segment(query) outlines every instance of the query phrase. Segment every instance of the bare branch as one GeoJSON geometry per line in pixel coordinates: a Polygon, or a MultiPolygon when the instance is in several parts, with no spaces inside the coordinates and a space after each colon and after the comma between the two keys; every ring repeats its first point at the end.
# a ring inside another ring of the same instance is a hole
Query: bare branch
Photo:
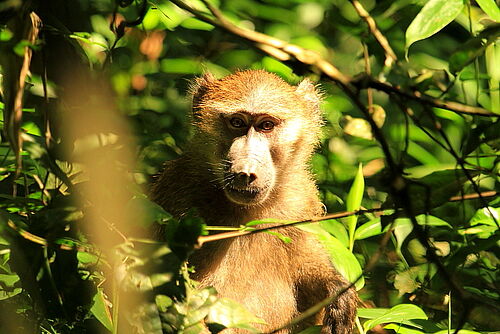
{"type": "Polygon", "coordinates": [[[370,87],[391,94],[395,94],[434,107],[450,110],[456,113],[473,115],[495,117],[499,117],[500,115],[494,113],[484,108],[467,105],[452,101],[446,101],[423,94],[417,91],[413,92],[407,92],[391,85],[377,80],[367,75],[356,78],[352,83],[360,89],[370,87]]]}
{"type": "Polygon", "coordinates": [[[304,224],[313,223],[322,221],[330,219],[336,219],[350,216],[355,215],[361,215],[367,213],[381,212],[388,209],[377,208],[369,209],[353,211],[338,212],[305,220],[293,222],[270,226],[248,230],[241,230],[221,233],[213,235],[207,236],[202,236],[198,237],[198,243],[197,247],[201,247],[204,243],[221,240],[252,234],[288,227],[304,224]]]}
{"type": "Polygon", "coordinates": [[[386,58],[384,64],[387,67],[391,67],[393,63],[397,61],[397,57],[386,38],[380,31],[377,26],[375,21],[365,9],[362,5],[358,0],[351,0],[351,2],[359,16],[366,22],[371,33],[375,38],[379,44],[383,49],[385,53],[386,58]]]}
{"type": "MultiPolygon", "coordinates": [[[[331,219],[345,218],[345,217],[370,213],[382,212],[389,209],[385,208],[373,208],[371,209],[366,209],[351,211],[338,212],[324,215],[324,216],[315,217],[305,220],[258,228],[246,230],[240,230],[227,232],[206,236],[199,236],[197,242],[197,248],[201,247],[204,243],[227,239],[258,233],[266,231],[288,227],[299,225],[319,222],[331,219]]],[[[467,200],[477,199],[481,197],[484,198],[497,196],[499,194],[495,191],[484,191],[486,192],[460,195],[451,197],[449,201],[453,202],[467,200]]]]}
{"type": "MultiPolygon", "coordinates": [[[[320,55],[315,52],[303,48],[297,45],[291,44],[279,39],[257,32],[236,26],[225,18],[220,11],[205,1],[203,2],[217,20],[206,16],[195,9],[187,5],[183,1],[177,0],[171,0],[174,4],[189,12],[201,20],[225,30],[235,35],[257,44],[265,45],[267,47],[257,46],[262,50],[272,56],[276,56],[276,51],[269,52],[270,48],[279,49],[281,57],[283,57],[283,52],[293,57],[300,62],[317,68],[331,79],[345,86],[350,86],[351,78],[341,72],[332,64],[323,59],[320,55]]],[[[277,58],[281,60],[282,58],[277,58]]]]}

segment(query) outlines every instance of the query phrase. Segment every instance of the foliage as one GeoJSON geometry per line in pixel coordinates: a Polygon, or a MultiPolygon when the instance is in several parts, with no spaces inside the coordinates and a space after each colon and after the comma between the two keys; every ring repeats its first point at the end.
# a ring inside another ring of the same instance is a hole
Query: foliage
{"type": "MultiPolygon", "coordinates": [[[[266,0],[210,1],[216,9],[211,12],[205,1],[74,0],[28,1],[17,0],[0,3],[0,71],[2,75],[0,172],[0,333],[76,333],[93,332],[200,333],[203,319],[213,333],[230,326],[254,331],[254,325],[261,321],[232,301],[219,299],[212,288],[199,289],[188,277],[190,269],[184,261],[207,230],[195,213],[178,222],[143,194],[164,161],[177,157],[189,136],[187,92],[190,80],[207,70],[219,77],[241,68],[265,68],[295,84],[303,75],[319,82],[325,95],[323,106],[325,121],[323,142],[311,162],[327,212],[365,210],[301,227],[316,234],[332,257],[335,266],[357,287],[364,304],[359,310],[359,332],[384,329],[399,333],[440,333],[460,329],[459,333],[483,333],[499,331],[499,178],[500,51],[498,45],[500,10],[494,0],[436,0],[356,1],[266,0]],[[158,243],[148,232],[154,224],[164,225],[168,244],[158,243]],[[331,72],[318,59],[332,63],[342,75],[331,72]],[[279,39],[266,37],[255,43],[253,30],[279,39]],[[231,24],[251,32],[243,37],[231,24]]],[[[255,222],[242,229],[255,228],[255,222]]],[[[314,326],[305,332],[318,332],[314,326]]]]}

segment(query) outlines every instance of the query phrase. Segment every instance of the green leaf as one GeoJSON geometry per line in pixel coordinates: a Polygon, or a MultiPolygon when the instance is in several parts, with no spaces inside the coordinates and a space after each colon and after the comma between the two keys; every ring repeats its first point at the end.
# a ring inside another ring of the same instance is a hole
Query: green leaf
{"type": "Polygon", "coordinates": [[[386,308],[358,308],[357,313],[358,317],[363,318],[370,319],[374,319],[380,317],[386,313],[390,309],[386,308]]]}
{"type": "Polygon", "coordinates": [[[458,48],[451,56],[449,60],[449,70],[453,73],[457,73],[473,62],[476,58],[483,54],[489,45],[497,41],[500,34],[500,25],[494,25],[485,29],[477,36],[470,39],[458,48]]]}
{"type": "Polygon", "coordinates": [[[380,324],[385,323],[391,323],[404,324],[407,320],[416,319],[427,319],[425,312],[417,306],[412,304],[401,304],[393,307],[385,313],[378,317],[371,320],[366,321],[363,326],[366,331],[380,324]]]}
{"type": "Polygon", "coordinates": [[[214,29],[214,26],[199,20],[191,17],[186,19],[181,23],[181,26],[187,29],[196,30],[210,31],[214,29]]]}
{"type": "Polygon", "coordinates": [[[1,29],[0,30],[0,42],[3,42],[8,41],[12,38],[13,34],[9,29],[5,28],[1,29]]]}
{"type": "Polygon", "coordinates": [[[290,67],[275,59],[271,57],[263,57],[262,62],[262,66],[268,71],[276,73],[285,78],[290,79],[294,77],[293,72],[293,71],[290,67]]]}
{"type": "Polygon", "coordinates": [[[415,42],[429,37],[440,31],[442,29],[456,18],[462,10],[464,6],[464,0],[431,0],[426,3],[422,9],[411,23],[406,32],[406,43],[405,48],[407,53],[410,46],[415,42]]]}
{"type": "Polygon", "coordinates": [[[155,296],[155,301],[159,311],[164,313],[168,311],[166,310],[173,305],[173,300],[169,297],[168,296],[159,294],[155,296]]]}
{"type": "Polygon", "coordinates": [[[410,141],[408,146],[407,153],[416,160],[423,164],[424,165],[439,165],[440,163],[439,159],[438,159],[431,153],[424,148],[413,141],[410,141]]]}
{"type": "Polygon", "coordinates": [[[253,333],[258,333],[259,331],[251,324],[265,324],[265,321],[255,316],[241,305],[231,299],[221,298],[210,308],[208,315],[207,322],[220,324],[227,328],[239,328],[247,330],[253,333]]]}
{"type": "Polygon", "coordinates": [[[473,234],[482,239],[484,239],[488,238],[496,232],[498,231],[498,228],[495,226],[481,225],[477,225],[463,230],[459,230],[458,233],[462,235],[473,234]]]}
{"type": "Polygon", "coordinates": [[[363,195],[364,189],[364,181],[362,169],[362,164],[360,163],[358,167],[358,170],[353,183],[348,194],[346,204],[348,211],[353,211],[359,209],[363,195]]]}
{"type": "Polygon", "coordinates": [[[2,300],[10,298],[22,292],[22,288],[18,287],[15,287],[15,283],[19,282],[20,278],[17,274],[0,274],[0,300],[2,300]]]}
{"type": "Polygon", "coordinates": [[[383,327],[385,328],[394,330],[396,333],[401,334],[423,334],[424,332],[420,330],[410,328],[403,326],[402,326],[399,324],[389,324],[383,327]]]}
{"type": "Polygon", "coordinates": [[[87,252],[79,251],[77,253],[77,258],[79,262],[85,265],[86,264],[92,264],[94,265],[98,263],[101,258],[96,255],[87,252]]]}
{"type": "Polygon", "coordinates": [[[406,239],[413,229],[413,226],[411,221],[407,218],[397,218],[394,224],[394,232],[393,232],[396,238],[396,252],[401,256],[402,256],[401,249],[402,246],[405,239],[406,239]]]}
{"type": "Polygon", "coordinates": [[[19,276],[15,274],[0,274],[0,285],[11,287],[13,287],[15,283],[19,281],[19,276]]]}
{"type": "Polygon", "coordinates": [[[110,331],[113,329],[111,314],[107,305],[105,297],[102,289],[98,289],[96,294],[94,296],[93,300],[93,304],[90,311],[96,318],[100,322],[110,331]]]}
{"type": "Polygon", "coordinates": [[[299,334],[320,334],[322,326],[312,326],[298,333],[299,334]]]}
{"type": "Polygon", "coordinates": [[[199,61],[198,60],[194,60],[182,58],[172,58],[168,59],[163,59],[161,62],[161,70],[166,73],[177,74],[201,74],[203,69],[199,61]]]}
{"type": "Polygon", "coordinates": [[[358,291],[364,286],[364,278],[362,275],[362,269],[357,259],[351,251],[350,251],[337,239],[324,230],[321,226],[314,224],[309,224],[298,227],[304,230],[315,234],[330,256],[330,258],[335,268],[351,283],[356,281],[355,286],[358,291]]]}
{"type": "Polygon", "coordinates": [[[13,288],[12,291],[8,291],[3,289],[0,289],[0,300],[4,300],[15,296],[21,293],[24,290],[21,288],[13,288]]]}
{"type": "Polygon", "coordinates": [[[339,220],[337,220],[331,219],[320,222],[320,226],[336,238],[347,248],[349,247],[349,239],[345,225],[338,221],[339,220]]]}
{"type": "Polygon", "coordinates": [[[471,219],[469,223],[471,227],[472,226],[483,224],[484,225],[489,225],[495,227],[496,225],[500,220],[500,208],[486,207],[478,210],[477,211],[471,219]]]}
{"type": "Polygon", "coordinates": [[[417,281],[418,273],[423,268],[419,267],[412,267],[408,269],[401,272],[396,273],[394,280],[394,286],[399,292],[400,297],[407,293],[411,293],[417,289],[421,284],[417,281]]]}
{"type": "MultiPolygon", "coordinates": [[[[354,211],[360,208],[363,196],[365,183],[364,182],[362,164],[360,163],[358,167],[358,170],[348,194],[346,202],[347,211],[354,211]]],[[[349,249],[352,250],[354,242],[354,237],[358,216],[353,214],[345,219],[347,223],[349,236],[349,249]]]]}
{"type": "MultiPolygon", "coordinates": [[[[474,331],[462,329],[458,331],[457,334],[480,334],[482,333],[474,331]]],[[[435,333],[433,334],[441,334],[456,333],[454,329],[449,330],[451,331],[446,330],[442,330],[435,333]]]]}
{"type": "Polygon", "coordinates": [[[381,225],[380,218],[379,218],[372,220],[360,226],[356,229],[354,238],[357,240],[365,239],[382,233],[382,229],[381,225]]]}
{"type": "Polygon", "coordinates": [[[494,0],[476,0],[476,1],[483,11],[492,19],[498,22],[500,21],[500,10],[498,6],[495,2],[494,0]]]}

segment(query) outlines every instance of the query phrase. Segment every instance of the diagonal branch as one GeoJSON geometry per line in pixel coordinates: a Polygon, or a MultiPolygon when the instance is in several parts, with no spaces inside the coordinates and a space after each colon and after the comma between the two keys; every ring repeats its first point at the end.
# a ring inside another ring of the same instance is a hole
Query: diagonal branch
{"type": "Polygon", "coordinates": [[[202,12],[188,5],[181,0],[171,0],[171,2],[190,13],[200,20],[225,30],[241,38],[254,43],[256,47],[273,57],[281,61],[288,61],[292,58],[302,63],[310,66],[316,69],[327,77],[334,81],[352,98],[356,97],[360,89],[365,89],[369,87],[382,91],[399,95],[408,98],[436,107],[447,109],[457,113],[493,117],[500,116],[488,110],[480,107],[475,107],[456,102],[450,102],[431,97],[420,93],[410,93],[403,91],[399,88],[376,80],[370,77],[364,77],[363,83],[357,78],[354,79],[343,73],[332,64],[315,52],[259,32],[254,31],[239,27],[227,20],[220,11],[205,0],[201,0],[211,12],[212,16],[202,12]]]}
{"type": "Polygon", "coordinates": [[[384,64],[387,67],[391,67],[393,63],[397,61],[397,57],[386,38],[380,31],[377,26],[375,21],[366,10],[358,0],[351,0],[351,2],[359,16],[366,22],[371,33],[383,49],[385,53],[386,58],[384,64]]]}
{"type": "Polygon", "coordinates": [[[351,78],[340,71],[332,64],[323,59],[320,55],[315,52],[270,36],[265,34],[239,27],[227,20],[219,10],[207,2],[203,2],[211,12],[214,18],[209,17],[205,14],[198,11],[180,0],[171,0],[172,3],[194,15],[194,16],[203,21],[225,30],[248,41],[255,43],[257,47],[272,56],[276,56],[279,60],[284,61],[288,60],[292,57],[302,63],[316,67],[323,73],[336,82],[345,86],[350,86],[351,78]]]}
{"type": "Polygon", "coordinates": [[[404,91],[399,88],[377,80],[370,76],[366,75],[355,78],[352,82],[353,85],[361,89],[370,87],[389,94],[395,94],[405,98],[413,100],[430,106],[449,110],[456,113],[474,115],[496,117],[500,116],[484,108],[467,105],[452,101],[446,101],[423,94],[417,91],[411,92],[404,91]]]}

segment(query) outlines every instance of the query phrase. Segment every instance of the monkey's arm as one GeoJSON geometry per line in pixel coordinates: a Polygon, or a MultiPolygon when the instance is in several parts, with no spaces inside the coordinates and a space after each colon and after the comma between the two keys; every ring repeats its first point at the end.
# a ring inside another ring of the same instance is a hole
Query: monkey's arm
{"type": "Polygon", "coordinates": [[[354,288],[346,290],[344,289],[350,284],[344,281],[342,285],[332,284],[328,287],[329,295],[332,296],[337,296],[334,301],[325,308],[323,323],[323,327],[321,333],[325,334],[328,333],[333,333],[340,334],[351,333],[355,321],[357,304],[359,300],[354,288]]]}
{"type": "MultiPolygon", "coordinates": [[[[300,276],[298,282],[297,290],[299,299],[299,305],[310,307],[328,297],[337,296],[316,318],[316,323],[323,325],[321,333],[344,334],[351,333],[355,320],[357,307],[359,299],[354,288],[346,289],[350,284],[332,265],[326,253],[321,246],[314,238],[308,240],[302,249],[307,252],[308,261],[304,261],[301,265],[300,276]]],[[[298,311],[305,311],[305,307],[304,309],[298,311]]]]}

